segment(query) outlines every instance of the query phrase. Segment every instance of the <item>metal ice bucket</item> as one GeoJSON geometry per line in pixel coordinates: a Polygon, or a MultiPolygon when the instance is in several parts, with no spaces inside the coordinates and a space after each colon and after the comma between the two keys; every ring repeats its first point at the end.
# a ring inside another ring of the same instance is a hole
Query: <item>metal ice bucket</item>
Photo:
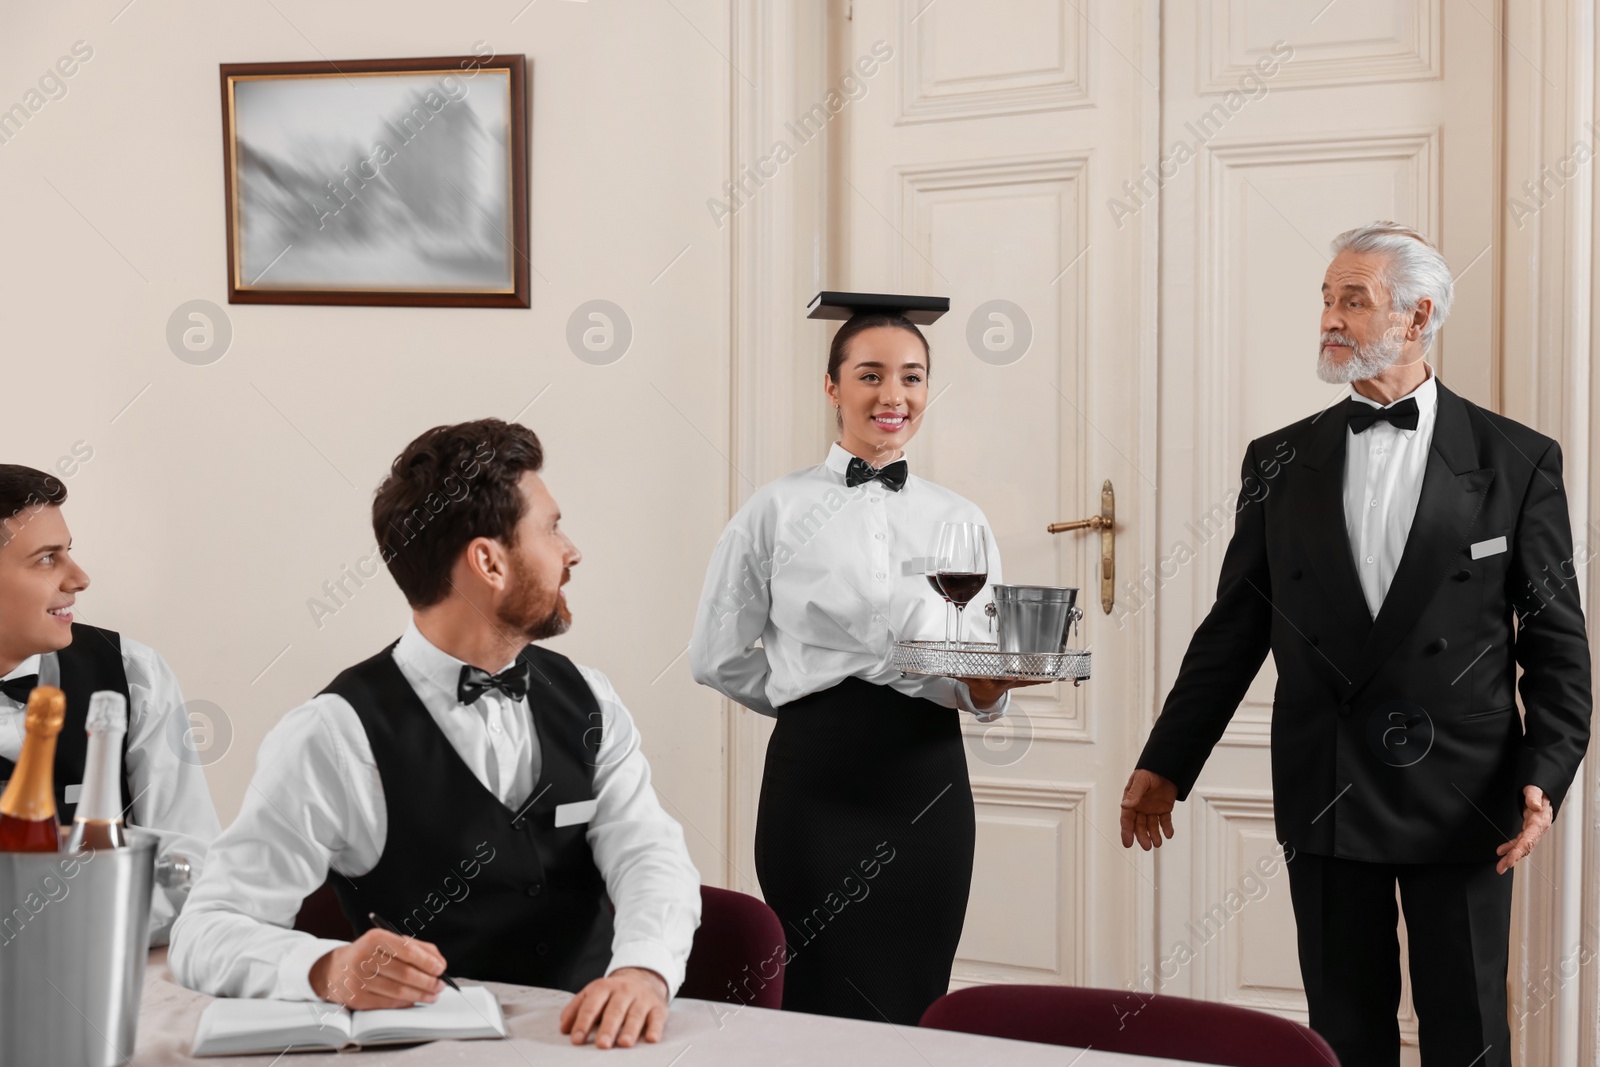
{"type": "Polygon", "coordinates": [[[0,853],[0,1065],[21,1067],[119,1067],[133,1056],[147,957],[157,835],[129,827],[127,848],[79,853],[0,853]]]}
{"type": "Polygon", "coordinates": [[[1069,629],[1083,614],[1076,604],[1077,588],[1016,585],[994,585],[992,589],[999,651],[1023,653],[1057,653],[1066,647],[1069,629]]]}

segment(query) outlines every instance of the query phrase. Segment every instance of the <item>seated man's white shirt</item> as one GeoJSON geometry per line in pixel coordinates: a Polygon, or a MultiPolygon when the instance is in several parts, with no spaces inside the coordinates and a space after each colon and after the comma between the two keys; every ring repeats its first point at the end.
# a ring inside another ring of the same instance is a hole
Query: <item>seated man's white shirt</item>
{"type": "MultiPolygon", "coordinates": [[[[387,811],[380,776],[364,727],[344,698],[326,693],[291,712],[262,741],[255,773],[237,819],[216,841],[204,879],[196,886],[174,933],[170,964],[182,984],[212,995],[319,1000],[308,979],[313,962],[346,942],[319,939],[291,928],[303,899],[322,885],[329,870],[358,878],[378,865],[387,835],[387,811]]],[[[596,806],[586,837],[615,909],[612,955],[607,971],[640,966],[662,974],[672,994],[679,988],[699,917],[699,874],[687,855],[681,828],[660,806],[631,716],[605,674],[577,665],[604,715],[594,782],[596,806]]],[[[442,732],[479,780],[514,811],[528,802],[539,775],[540,753],[528,703],[492,689],[469,707],[456,702],[456,682],[462,663],[429,643],[412,623],[393,651],[395,661],[442,732]]]]}
{"type": "MultiPolygon", "coordinates": [[[[120,634],[123,669],[129,693],[125,773],[133,796],[132,810],[123,815],[126,822],[160,837],[158,857],[181,856],[189,860],[193,878],[202,872],[211,843],[219,834],[220,826],[208,787],[200,753],[196,751],[182,691],[174,671],[153,648],[120,634]]],[[[165,944],[188,887],[169,889],[157,886],[153,895],[150,920],[151,944],[165,944]]],[[[16,762],[25,734],[25,706],[0,693],[0,757],[16,762]]],[[[4,677],[38,676],[40,685],[59,686],[60,670],[56,653],[31,656],[4,677]]]]}

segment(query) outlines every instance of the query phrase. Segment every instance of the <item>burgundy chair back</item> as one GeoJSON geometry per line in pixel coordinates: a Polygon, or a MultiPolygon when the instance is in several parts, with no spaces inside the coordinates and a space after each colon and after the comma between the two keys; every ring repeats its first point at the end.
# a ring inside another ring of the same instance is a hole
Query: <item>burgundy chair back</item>
{"type": "Polygon", "coordinates": [[[1121,990],[1039,985],[978,986],[947,994],[931,1005],[920,1021],[922,1026],[1020,1040],[1236,1067],[1338,1067],[1338,1059],[1322,1037],[1303,1025],[1265,1013],[1225,1004],[1121,990]]]}
{"type": "Polygon", "coordinates": [[[355,938],[355,932],[343,912],[338,898],[330,883],[326,882],[304,900],[295,920],[294,929],[309,933],[318,938],[349,941],[355,938]]]}
{"type": "MultiPolygon", "coordinates": [[[[765,903],[748,895],[707,886],[701,886],[702,920],[694,939],[680,996],[776,1009],[781,1008],[786,943],[780,921],[765,903]]],[[[355,935],[330,884],[325,884],[304,900],[293,927],[321,938],[351,940],[355,935]]]]}
{"type": "Polygon", "coordinates": [[[775,913],[761,900],[744,894],[708,886],[701,886],[702,915],[687,965],[680,996],[774,1009],[782,1007],[783,972],[787,949],[783,928],[775,913]]]}

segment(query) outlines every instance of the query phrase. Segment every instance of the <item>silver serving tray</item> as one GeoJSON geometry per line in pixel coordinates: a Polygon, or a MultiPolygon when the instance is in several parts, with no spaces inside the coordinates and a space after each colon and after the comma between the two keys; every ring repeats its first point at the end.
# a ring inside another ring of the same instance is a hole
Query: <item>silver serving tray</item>
{"type": "Polygon", "coordinates": [[[1091,676],[1091,652],[1068,648],[1058,653],[1033,653],[1001,652],[995,643],[981,642],[945,643],[941,641],[905,641],[893,645],[892,664],[904,673],[950,677],[973,677],[1000,680],[1072,680],[1075,686],[1091,676]]]}

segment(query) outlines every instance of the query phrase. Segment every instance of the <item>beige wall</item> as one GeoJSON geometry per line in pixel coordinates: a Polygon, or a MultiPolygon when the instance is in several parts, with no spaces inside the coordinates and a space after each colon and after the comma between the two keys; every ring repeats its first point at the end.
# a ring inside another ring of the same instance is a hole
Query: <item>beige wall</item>
{"type": "Polygon", "coordinates": [[[12,105],[79,39],[94,55],[0,152],[0,202],[6,205],[0,268],[0,333],[5,371],[4,460],[48,467],[82,441],[94,454],[68,480],[76,553],[95,581],[80,601],[84,618],[154,644],[176,668],[188,696],[223,708],[235,734],[230,750],[207,771],[224,822],[241,804],[261,737],[288,710],[400,633],[406,606],[384,573],[318,628],[306,602],[370,550],[370,494],[392,458],[415,433],[435,424],[492,415],[521,418],[546,442],[548,480],[585,559],[568,589],[577,622],[553,647],[609,673],[641,724],[663,797],[680,820],[707,881],[720,881],[722,703],[692,683],[683,656],[707,559],[727,514],[728,466],[711,442],[727,441],[727,243],[704,205],[726,174],[728,67],[712,43],[728,39],[726,5],[710,0],[649,4],[539,0],[512,22],[521,4],[319,3],[297,0],[228,5],[140,0],[115,19],[120,4],[8,5],[0,18],[0,109],[12,105]],[[218,62],[467,54],[479,41],[531,60],[531,311],[226,306],[218,62]],[[586,365],[566,348],[565,322],[576,305],[600,297],[623,306],[635,327],[631,350],[612,366],[586,365]],[[164,341],[168,315],[194,297],[224,305],[235,331],[230,351],[214,366],[194,367],[175,358],[164,341]]]}
{"type": "MultiPolygon", "coordinates": [[[[869,223],[847,234],[917,263],[885,229],[886,185],[851,189],[850,111],[719,230],[705,206],[727,176],[764,155],[786,121],[820,100],[855,50],[851,27],[913,11],[892,0],[501,0],[450,5],[391,2],[110,0],[97,4],[0,6],[0,111],[11,107],[80,39],[95,54],[0,152],[0,355],[7,376],[0,458],[46,466],[87,447],[94,457],[71,475],[68,516],[96,585],[81,601],[85,618],[153,643],[175,665],[191,698],[223,707],[236,736],[209,776],[225,821],[242,800],[261,737],[283,713],[399,632],[405,608],[385,575],[318,628],[306,602],[369,551],[368,499],[389,460],[418,431],[443,421],[521,413],[549,447],[548,479],[587,558],[569,590],[578,622],[555,646],[610,673],[642,725],[661,793],[680,820],[706,881],[755,890],[748,859],[766,722],[732,712],[689,679],[684,652],[706,560],[734,495],[814,457],[827,425],[815,391],[828,331],[799,319],[800,304],[821,284],[889,284],[883,276],[847,276],[858,249],[837,238],[850,209],[869,223]],[[532,311],[230,307],[233,349],[209,368],[180,363],[164,341],[168,315],[191,298],[225,304],[218,62],[466,54],[478,42],[531,59],[532,311]],[[565,322],[576,305],[600,297],[624,306],[636,330],[632,350],[613,366],[589,366],[566,350],[565,322]]],[[[1600,482],[1592,424],[1600,411],[1600,380],[1591,372],[1600,224],[1592,164],[1531,221],[1518,218],[1509,197],[1592,135],[1597,102],[1596,0],[1415,0],[1430,26],[1496,27],[1493,170],[1504,209],[1474,285],[1501,278],[1482,358],[1447,371],[1470,394],[1563,439],[1576,526],[1585,529],[1600,482]]],[[[1527,986],[1544,980],[1600,927],[1600,774],[1592,759],[1524,887],[1514,936],[1527,986]]],[[[1326,36],[1379,3],[1321,17],[1324,3],[1142,3],[1139,34],[1085,68],[1090,89],[1135,57],[1145,73],[1147,123],[1169,78],[1158,45],[1175,17],[1290,13],[1326,36]]],[[[1591,1063],[1600,1044],[1600,966],[1590,962],[1530,1024],[1524,1060],[1591,1063]]],[[[1399,121],[1382,105],[1314,115],[1288,84],[1241,122],[1313,122],[1336,133],[1399,121]]],[[[940,164],[1021,150],[969,117],[940,122],[928,159],[940,164]]],[[[1049,7],[1096,49],[1112,47],[1103,13],[1122,6],[1061,1],[1049,7]]],[[[1140,455],[1187,447],[1184,427],[1154,406],[1138,427],[1140,455]]],[[[1153,534],[1122,529],[1119,570],[1134,575],[1160,554],[1153,534]]],[[[1140,963],[1157,960],[1153,880],[1136,893],[1140,963]]],[[[1107,160],[1115,136],[1138,136],[1152,164],[1162,147],[1145,134],[1079,134],[1060,148],[1107,160]]],[[[1115,801],[1094,809],[1101,869],[1128,868],[1114,844],[1115,801]]],[[[972,14],[978,0],[944,0],[919,33],[972,14]]],[[[912,51],[897,35],[898,60],[870,92],[894,95],[912,51]]],[[[1105,349],[1098,358],[1155,351],[1155,316],[1146,314],[1140,344],[1105,349]]],[[[985,444],[983,423],[946,417],[940,432],[985,444]]],[[[1124,176],[1090,172],[1096,212],[1124,176]]],[[[1141,396],[1172,383],[1139,356],[1141,396]]],[[[1165,193],[1164,227],[1188,207],[1180,184],[1165,193]]],[[[959,324],[945,323],[934,343],[960,356],[959,324]]],[[[983,112],[987,83],[955,80],[983,112]]],[[[1156,277],[1154,237],[1140,252],[1142,277],[1156,277]]],[[[1156,494],[1124,477],[1129,504],[1156,494]]],[[[1185,610],[1169,589],[1159,610],[1185,610]]],[[[1089,897],[1086,922],[1107,922],[1089,897]]],[[[1055,518],[1087,515],[1085,499],[1055,518]]]]}

